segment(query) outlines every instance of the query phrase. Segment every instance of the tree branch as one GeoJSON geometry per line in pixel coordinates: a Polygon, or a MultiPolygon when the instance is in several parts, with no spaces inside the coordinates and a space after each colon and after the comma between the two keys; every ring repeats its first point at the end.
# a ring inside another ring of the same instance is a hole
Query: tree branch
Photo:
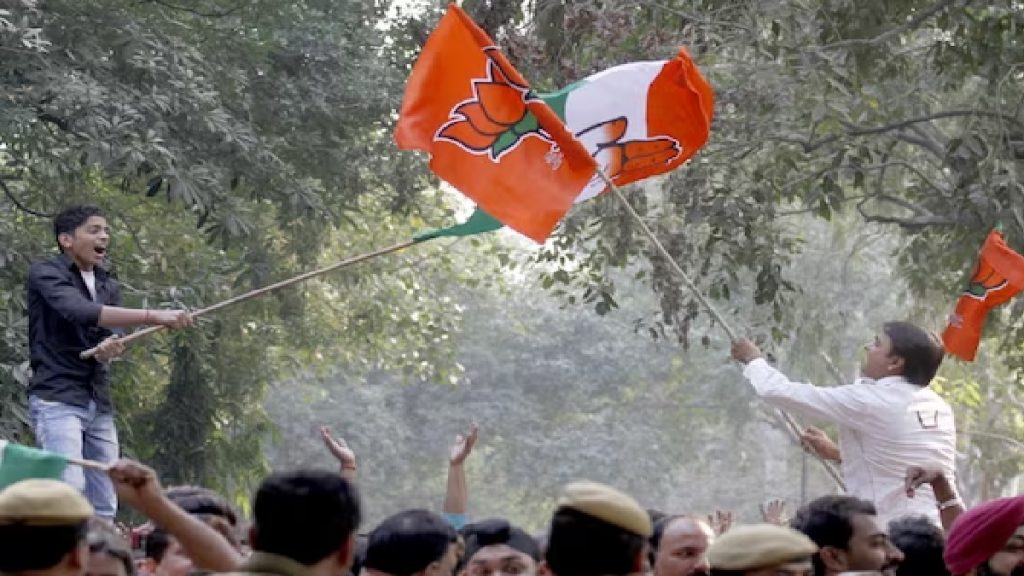
{"type": "Polygon", "coordinates": [[[245,4],[244,0],[232,7],[225,10],[214,12],[203,12],[190,7],[177,5],[165,0],[149,0],[153,3],[172,9],[187,12],[200,17],[215,18],[226,17],[239,10],[245,4]]]}
{"type": "Polygon", "coordinates": [[[812,50],[828,50],[845,47],[875,44],[897,35],[914,30],[931,17],[952,6],[957,0],[941,0],[934,5],[920,12],[902,25],[893,28],[871,38],[849,39],[837,41],[832,43],[815,47],[811,47],[812,50]]]}
{"type": "Polygon", "coordinates": [[[53,218],[54,214],[49,214],[37,211],[30,208],[21,203],[17,197],[12,192],[4,180],[0,177],[0,188],[8,199],[20,210],[24,212],[38,217],[47,218],[53,218]]]}
{"type": "Polygon", "coordinates": [[[844,137],[855,137],[873,135],[908,128],[914,125],[941,119],[960,117],[987,117],[1001,120],[1019,125],[1024,127],[1024,123],[1018,118],[997,112],[982,110],[948,110],[911,118],[875,127],[868,127],[856,125],[848,122],[841,123],[846,128],[845,132],[832,134],[817,140],[775,135],[767,136],[764,140],[800,145],[805,153],[810,153],[824,146],[837,141],[844,137]]]}
{"type": "Polygon", "coordinates": [[[913,205],[905,201],[889,196],[882,195],[881,197],[868,196],[859,202],[856,207],[863,219],[867,222],[887,224],[893,224],[910,229],[918,229],[930,226],[948,226],[958,224],[956,219],[936,215],[918,206],[913,205]],[[868,214],[865,208],[865,203],[873,198],[891,202],[915,212],[918,216],[911,218],[907,218],[877,214],[868,214]]]}
{"type": "Polygon", "coordinates": [[[1024,449],[1024,442],[1001,434],[987,432],[969,431],[957,430],[958,435],[981,437],[994,439],[1002,441],[1012,445],[1019,449],[1024,449]]]}
{"type": "Polygon", "coordinates": [[[638,0],[638,4],[645,4],[653,8],[661,10],[697,24],[706,26],[729,27],[738,29],[750,33],[754,33],[751,27],[733,22],[710,20],[703,19],[696,15],[685,12],[672,7],[667,6],[651,0],[638,0]]]}
{"type": "MultiPolygon", "coordinates": [[[[907,143],[919,146],[941,159],[945,158],[944,150],[935,142],[923,134],[919,134],[918,138],[905,132],[901,131],[894,137],[907,143]]],[[[918,127],[914,126],[910,130],[918,127]]]]}

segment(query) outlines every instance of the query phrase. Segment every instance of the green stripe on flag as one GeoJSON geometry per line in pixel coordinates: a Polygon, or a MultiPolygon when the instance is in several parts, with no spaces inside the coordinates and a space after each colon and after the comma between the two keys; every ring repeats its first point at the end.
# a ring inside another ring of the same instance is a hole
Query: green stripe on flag
{"type": "Polygon", "coordinates": [[[414,237],[417,242],[421,242],[432,239],[442,237],[460,237],[480,234],[497,230],[503,227],[503,224],[478,208],[477,208],[466,222],[446,228],[426,231],[419,234],[414,237]]]}
{"type": "Polygon", "coordinates": [[[62,455],[6,441],[0,440],[0,490],[19,481],[31,478],[40,478],[61,479],[68,462],[66,458],[62,455]]]}

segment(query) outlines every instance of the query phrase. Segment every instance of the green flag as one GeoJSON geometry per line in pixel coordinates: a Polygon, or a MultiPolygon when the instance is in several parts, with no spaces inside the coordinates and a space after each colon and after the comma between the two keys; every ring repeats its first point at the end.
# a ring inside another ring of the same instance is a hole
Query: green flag
{"type": "Polygon", "coordinates": [[[47,478],[60,480],[68,463],[67,458],[62,455],[6,441],[0,439],[0,490],[19,481],[31,478],[47,478]]]}
{"type": "Polygon", "coordinates": [[[432,239],[442,237],[458,237],[467,236],[489,232],[502,228],[503,224],[478,208],[477,208],[466,222],[451,227],[426,231],[419,234],[414,237],[417,242],[421,242],[432,239]]]}

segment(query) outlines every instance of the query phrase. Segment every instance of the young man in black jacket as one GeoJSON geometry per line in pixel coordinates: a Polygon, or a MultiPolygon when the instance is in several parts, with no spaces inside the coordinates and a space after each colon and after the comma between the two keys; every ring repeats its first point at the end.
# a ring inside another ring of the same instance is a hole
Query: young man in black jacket
{"type": "MultiPolygon", "coordinates": [[[[28,278],[29,344],[32,375],[29,391],[30,414],[37,442],[43,449],[73,457],[112,462],[118,458],[119,449],[109,392],[109,362],[123,353],[124,348],[114,331],[120,328],[144,325],[162,325],[173,329],[192,325],[192,317],[184,310],[149,310],[122,308],[119,284],[104,267],[109,243],[109,228],[102,212],[94,206],[74,206],[63,211],[54,219],[54,231],[61,253],[51,259],[32,263],[28,278]],[[81,359],[78,354],[97,345],[100,349],[92,359],[81,359]]],[[[116,511],[116,496],[108,477],[100,472],[69,466],[64,479],[83,492],[99,516],[112,519],[116,511]]]]}

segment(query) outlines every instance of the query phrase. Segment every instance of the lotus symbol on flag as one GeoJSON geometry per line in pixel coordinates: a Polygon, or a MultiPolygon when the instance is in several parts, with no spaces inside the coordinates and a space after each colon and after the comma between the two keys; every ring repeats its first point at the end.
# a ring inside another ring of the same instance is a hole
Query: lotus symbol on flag
{"type": "Polygon", "coordinates": [[[982,260],[977,265],[971,278],[965,294],[981,300],[985,300],[990,292],[995,292],[1007,286],[1008,282],[1006,278],[998,273],[987,261],[982,260]]]}
{"type": "Polygon", "coordinates": [[[514,149],[523,137],[534,136],[552,142],[546,133],[541,130],[536,119],[527,107],[528,100],[536,98],[527,86],[523,86],[511,81],[498,62],[488,54],[486,77],[472,80],[473,97],[458,103],[451,111],[449,121],[440,127],[434,138],[450,142],[473,154],[488,154],[490,159],[497,162],[505,154],[514,149]]]}

